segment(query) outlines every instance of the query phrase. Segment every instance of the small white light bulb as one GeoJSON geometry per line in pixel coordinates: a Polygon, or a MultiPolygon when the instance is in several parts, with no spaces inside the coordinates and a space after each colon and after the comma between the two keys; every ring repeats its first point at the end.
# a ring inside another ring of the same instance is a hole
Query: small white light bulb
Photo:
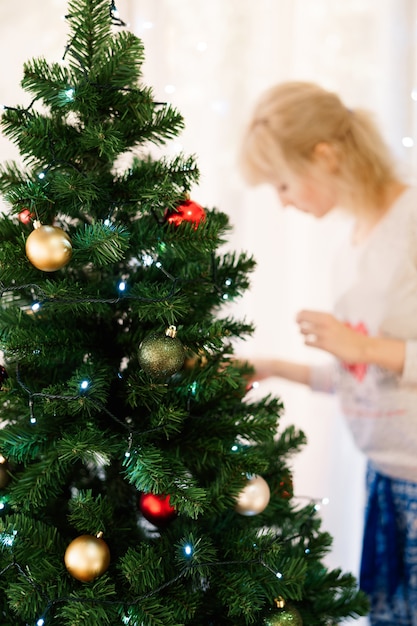
{"type": "Polygon", "coordinates": [[[151,266],[154,262],[154,261],[151,255],[147,254],[144,254],[142,257],[142,262],[145,267],[147,267],[151,266]]]}
{"type": "Polygon", "coordinates": [[[191,556],[193,552],[192,546],[189,544],[188,544],[184,547],[184,551],[187,556],[191,556]]]}

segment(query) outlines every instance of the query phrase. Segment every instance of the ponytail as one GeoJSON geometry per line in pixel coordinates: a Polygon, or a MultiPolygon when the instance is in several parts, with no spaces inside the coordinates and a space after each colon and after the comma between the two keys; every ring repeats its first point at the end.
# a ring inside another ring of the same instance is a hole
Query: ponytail
{"type": "Polygon", "coordinates": [[[369,204],[377,201],[385,184],[395,178],[394,167],[390,153],[380,133],[368,113],[363,110],[349,110],[337,95],[311,83],[301,82],[288,82],[277,85],[264,93],[256,107],[243,139],[241,154],[241,168],[246,179],[251,185],[266,182],[273,183],[279,174],[280,167],[284,164],[301,175],[311,161],[315,147],[322,141],[332,146],[338,159],[338,174],[343,196],[352,202],[361,200],[369,204]]]}

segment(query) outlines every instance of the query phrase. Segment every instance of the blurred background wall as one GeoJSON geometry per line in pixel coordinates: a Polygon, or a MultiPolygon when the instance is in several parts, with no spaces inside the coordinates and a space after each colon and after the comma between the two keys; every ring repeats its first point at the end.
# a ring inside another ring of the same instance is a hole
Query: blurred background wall
{"type": "MultiPolygon", "coordinates": [[[[144,82],[153,86],[156,98],[171,101],[185,116],[186,130],[166,151],[180,150],[197,155],[202,179],[192,198],[207,207],[215,206],[229,214],[234,228],[226,248],[251,252],[258,262],[250,290],[241,301],[230,305],[232,312],[254,322],[257,329],[254,337],[236,348],[242,357],[266,356],[323,361],[326,356],[304,347],[293,320],[299,308],[330,309],[332,300],[330,284],[331,259],[346,221],[337,213],[319,221],[290,209],[282,210],[273,191],[265,187],[249,189],[241,178],[237,164],[240,139],[254,103],[263,90],[278,81],[290,79],[312,80],[340,93],[349,107],[361,106],[373,110],[408,180],[414,183],[417,161],[413,138],[417,138],[417,80],[415,62],[417,47],[417,0],[167,0],[117,0],[120,16],[145,43],[144,82]]],[[[330,500],[321,509],[324,526],[334,537],[333,551],[327,559],[328,565],[357,573],[362,526],[364,459],[354,446],[332,398],[310,392],[290,383],[270,379],[250,393],[264,395],[271,392],[282,397],[286,408],[282,424],[294,423],[306,432],[309,444],[292,460],[295,496],[330,500]]],[[[0,104],[28,104],[28,96],[20,90],[23,61],[41,55],[52,61],[61,59],[66,42],[66,0],[3,0],[0,28],[0,51],[3,60],[0,83],[0,104]]],[[[0,161],[18,157],[15,148],[0,137],[0,161]]]]}

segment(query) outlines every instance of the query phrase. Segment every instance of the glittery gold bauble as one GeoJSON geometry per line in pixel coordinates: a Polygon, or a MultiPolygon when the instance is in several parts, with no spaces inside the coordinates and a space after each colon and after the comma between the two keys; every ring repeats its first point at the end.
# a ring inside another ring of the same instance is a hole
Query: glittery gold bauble
{"type": "Polygon", "coordinates": [[[5,458],[0,454],[0,490],[6,488],[10,481],[10,477],[8,464],[5,458]]]}
{"type": "Polygon", "coordinates": [[[73,540],[67,548],[64,557],[65,565],[69,573],[75,578],[83,582],[89,582],[100,576],[107,570],[110,563],[110,551],[105,541],[101,538],[102,532],[96,536],[88,535],[82,535],[73,540]]]}
{"type": "Polygon", "coordinates": [[[65,266],[70,261],[72,254],[72,246],[69,236],[61,228],[47,225],[42,225],[37,220],[34,224],[34,230],[31,232],[26,241],[26,254],[30,262],[38,269],[46,272],[50,272],[58,270],[65,266]]]}
{"type": "Polygon", "coordinates": [[[284,608],[279,608],[275,610],[271,611],[271,615],[266,618],[264,622],[264,626],[303,626],[303,622],[301,616],[299,612],[293,605],[285,604],[284,608]]]}
{"type": "Polygon", "coordinates": [[[162,379],[179,371],[184,363],[185,353],[183,345],[180,340],[176,337],[176,326],[170,326],[164,334],[152,334],[144,339],[139,348],[138,356],[141,367],[148,373],[155,378],[162,379]]]}
{"type": "Polygon", "coordinates": [[[270,490],[266,481],[260,475],[255,475],[250,477],[249,476],[247,483],[237,497],[237,502],[235,507],[236,511],[242,515],[251,516],[261,513],[268,505],[270,498],[270,490]]]}

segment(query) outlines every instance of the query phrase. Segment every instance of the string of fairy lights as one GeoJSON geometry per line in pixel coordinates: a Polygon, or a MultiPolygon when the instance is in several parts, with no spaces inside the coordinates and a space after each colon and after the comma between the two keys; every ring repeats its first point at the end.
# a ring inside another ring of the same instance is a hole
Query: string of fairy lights
{"type": "MultiPolygon", "coordinates": [[[[77,298],[64,298],[59,296],[47,294],[40,286],[34,283],[6,286],[0,282],[0,298],[20,291],[30,291],[34,300],[30,306],[32,313],[36,314],[49,304],[75,305],[80,304],[104,304],[115,305],[128,300],[150,303],[167,302],[181,292],[181,287],[185,281],[174,276],[164,269],[159,261],[155,262],[148,256],[146,262],[154,264],[167,278],[172,283],[168,292],[159,298],[136,295],[128,293],[128,283],[123,278],[117,285],[118,296],[111,298],[99,298],[88,296],[77,298]]],[[[90,381],[84,379],[79,382],[79,395],[55,395],[31,391],[21,378],[18,364],[16,369],[17,383],[28,393],[29,415],[30,423],[35,425],[37,421],[34,411],[34,403],[36,399],[51,400],[58,400],[64,402],[71,402],[85,396],[90,386],[90,381]]],[[[129,418],[123,421],[118,418],[101,403],[96,403],[96,409],[106,414],[113,420],[128,430],[132,434],[136,434],[127,423],[129,418]]],[[[221,286],[216,283],[215,261],[214,254],[211,254],[212,268],[212,285],[225,296],[221,286]]],[[[147,434],[163,429],[163,426],[140,432],[147,434]]],[[[189,387],[189,398],[193,397],[195,390],[192,383],[189,387]]],[[[129,449],[133,443],[130,439],[129,449]]]]}
{"type": "MultiPolygon", "coordinates": [[[[44,593],[46,604],[41,616],[36,619],[33,626],[46,626],[48,614],[57,606],[65,603],[86,604],[106,606],[118,606],[125,611],[124,622],[129,625],[130,620],[128,609],[153,596],[160,593],[186,577],[194,570],[198,571],[202,568],[211,568],[241,565],[247,566],[252,565],[258,565],[268,570],[278,580],[284,579],[283,573],[275,570],[268,565],[263,558],[266,548],[260,549],[258,558],[242,560],[232,560],[211,562],[207,561],[194,564],[192,560],[198,541],[194,545],[185,538],[180,547],[183,554],[188,561],[185,567],[175,576],[150,591],[135,597],[128,601],[109,600],[94,598],[66,596],[51,599],[44,593]]],[[[38,586],[27,571],[14,561],[0,571],[0,577],[11,569],[16,569],[23,578],[38,591],[38,586]]],[[[278,535],[271,541],[270,546],[275,543],[286,543],[300,540],[304,541],[305,537],[300,534],[296,534],[283,540],[278,535]]],[[[1,538],[2,542],[12,547],[15,533],[1,538]]],[[[309,548],[305,547],[305,553],[309,555],[309,548]]],[[[317,510],[315,504],[312,511],[317,510]]]]}
{"type": "MultiPolygon", "coordinates": [[[[126,607],[133,607],[145,600],[165,590],[189,575],[190,571],[194,569],[199,570],[203,565],[205,568],[218,567],[223,567],[233,565],[261,565],[273,573],[278,578],[282,578],[282,574],[273,571],[261,558],[243,561],[221,561],[213,563],[207,562],[194,567],[191,562],[176,576],[149,592],[136,597],[127,602],[89,598],[76,598],[69,596],[52,599],[47,598],[47,604],[41,616],[35,620],[34,626],[45,626],[48,614],[57,606],[64,603],[85,604],[108,606],[119,606],[126,611],[126,607]]],[[[0,576],[14,567],[26,581],[37,590],[37,586],[28,573],[17,563],[11,563],[2,570],[0,570],[0,576]]],[[[192,545],[185,543],[183,547],[184,554],[191,559],[194,551],[192,545]]],[[[124,619],[126,624],[129,624],[130,618],[126,613],[124,619]]]]}

